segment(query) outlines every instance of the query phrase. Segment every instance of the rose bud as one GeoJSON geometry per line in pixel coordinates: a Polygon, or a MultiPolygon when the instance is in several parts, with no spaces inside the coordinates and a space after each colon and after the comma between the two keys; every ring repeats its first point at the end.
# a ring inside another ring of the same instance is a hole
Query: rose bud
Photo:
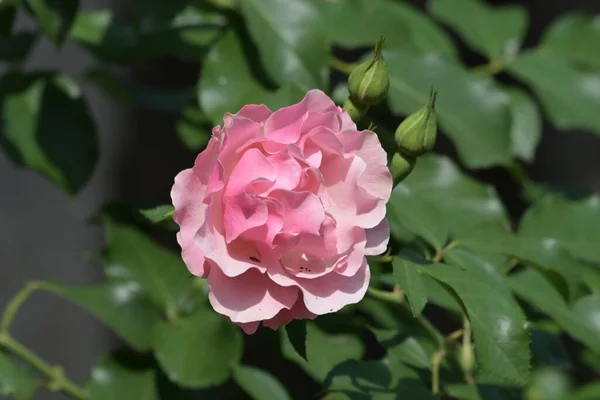
{"type": "Polygon", "coordinates": [[[399,125],[395,133],[395,139],[400,152],[408,156],[417,157],[426,153],[432,150],[436,140],[437,130],[437,119],[435,109],[436,92],[432,89],[428,104],[410,115],[399,125]]]}
{"type": "Polygon", "coordinates": [[[386,95],[389,87],[389,81],[388,70],[383,58],[382,51],[383,38],[377,42],[371,58],[357,66],[351,73],[348,80],[348,89],[350,94],[350,98],[355,105],[374,105],[382,101],[386,95]]]}

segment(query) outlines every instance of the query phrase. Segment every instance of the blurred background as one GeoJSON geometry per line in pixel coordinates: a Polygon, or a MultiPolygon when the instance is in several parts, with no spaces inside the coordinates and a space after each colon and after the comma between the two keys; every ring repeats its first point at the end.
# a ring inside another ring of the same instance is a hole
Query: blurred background
{"type": "MultiPolygon", "coordinates": [[[[102,230],[90,224],[89,217],[109,200],[120,200],[146,207],[169,202],[170,185],[175,174],[192,163],[194,156],[179,140],[174,129],[177,115],[121,106],[111,101],[95,87],[85,86],[86,95],[99,132],[101,158],[91,181],[77,197],[70,198],[58,187],[30,170],[18,168],[0,151],[0,303],[2,307],[27,282],[33,280],[48,280],[76,284],[93,282],[101,276],[101,268],[89,260],[88,255],[103,248],[102,230]]],[[[114,337],[89,315],[57,297],[42,293],[24,306],[14,326],[14,334],[43,358],[63,366],[77,383],[83,383],[95,359],[112,348],[114,337]]],[[[546,123],[534,163],[527,167],[532,178],[552,185],[573,187],[588,192],[600,192],[600,139],[592,132],[559,132],[546,123]]],[[[521,4],[529,11],[530,25],[524,47],[537,43],[544,29],[559,16],[570,11],[578,10],[593,14],[600,14],[600,0],[535,0],[509,1],[489,0],[492,5],[521,4]]],[[[139,69],[120,71],[135,81],[151,86],[176,89],[193,86],[197,81],[198,65],[164,57],[139,69]]],[[[54,68],[75,74],[92,65],[93,61],[89,55],[69,41],[59,53],[44,37],[36,46],[29,59],[30,68],[54,68]]],[[[478,177],[494,183],[512,213],[520,213],[522,205],[510,178],[503,170],[490,169],[478,172],[478,177]]],[[[109,8],[124,18],[121,0],[82,0],[82,10],[109,8]]],[[[482,58],[464,47],[460,56],[470,64],[482,64],[482,58]]],[[[435,151],[455,155],[450,142],[442,138],[435,151]]],[[[17,27],[27,27],[34,22],[23,13],[18,16],[17,27]]],[[[59,399],[60,395],[39,392],[38,399],[59,399]]],[[[423,1],[405,1],[423,9],[423,1]]]]}

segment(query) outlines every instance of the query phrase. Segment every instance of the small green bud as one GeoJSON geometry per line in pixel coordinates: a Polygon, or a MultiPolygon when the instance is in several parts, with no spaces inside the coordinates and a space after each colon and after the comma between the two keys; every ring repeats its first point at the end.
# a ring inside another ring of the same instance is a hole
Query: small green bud
{"type": "Polygon", "coordinates": [[[391,171],[394,183],[394,187],[398,183],[405,179],[412,171],[416,163],[416,158],[404,155],[400,153],[395,153],[392,158],[390,166],[390,171],[391,171]]]}
{"type": "Polygon", "coordinates": [[[351,118],[355,123],[358,123],[366,113],[370,107],[367,105],[359,104],[355,104],[349,97],[345,102],[343,108],[346,112],[347,111],[351,118]]]}
{"type": "Polygon", "coordinates": [[[382,51],[383,37],[376,44],[373,55],[370,59],[362,63],[355,68],[350,75],[348,81],[348,88],[351,98],[357,103],[372,105],[381,102],[386,95],[389,87],[389,79],[388,70],[383,58],[382,51]]]}
{"type": "Polygon", "coordinates": [[[420,156],[432,150],[436,140],[437,130],[437,118],[435,112],[435,103],[437,93],[432,89],[428,104],[410,115],[399,125],[395,133],[395,140],[400,150],[406,154],[416,157],[420,156]]]}

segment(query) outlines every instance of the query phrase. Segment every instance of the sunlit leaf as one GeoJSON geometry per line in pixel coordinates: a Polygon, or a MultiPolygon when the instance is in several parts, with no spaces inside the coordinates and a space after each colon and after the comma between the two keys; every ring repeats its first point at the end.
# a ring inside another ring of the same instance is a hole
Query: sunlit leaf
{"type": "Polygon", "coordinates": [[[16,365],[8,356],[1,352],[0,353],[0,395],[17,400],[28,400],[32,398],[36,389],[36,382],[24,369],[16,365]]]}
{"type": "Polygon", "coordinates": [[[451,288],[461,300],[469,318],[474,335],[478,374],[506,384],[521,385],[528,381],[530,365],[529,336],[525,327],[525,316],[505,283],[500,279],[496,272],[487,268],[485,263],[466,252],[455,250],[450,257],[450,261],[453,265],[434,264],[422,266],[420,270],[451,288]],[[454,265],[467,265],[467,268],[459,268],[454,265]]]}
{"type": "Polygon", "coordinates": [[[202,388],[219,384],[227,380],[240,361],[242,353],[242,343],[239,328],[221,316],[208,309],[200,308],[190,316],[173,323],[161,321],[156,328],[154,342],[155,356],[170,380],[186,388],[202,388]]]}
{"type": "Polygon", "coordinates": [[[329,46],[326,33],[320,21],[320,16],[317,9],[310,0],[298,0],[291,2],[282,2],[278,0],[247,0],[240,3],[242,13],[247,23],[248,29],[254,40],[262,57],[265,67],[274,80],[282,85],[289,82],[294,82],[304,89],[324,88],[327,81],[329,54],[329,46]]]}
{"type": "Polygon", "coordinates": [[[110,328],[133,348],[139,351],[146,351],[151,348],[153,339],[153,327],[159,320],[159,315],[148,300],[141,293],[139,285],[131,283],[121,283],[103,284],[86,287],[71,287],[59,284],[44,284],[44,288],[70,301],[86,310],[97,318],[110,328]]]}
{"type": "Polygon", "coordinates": [[[142,371],[133,370],[119,364],[116,360],[110,358],[106,358],[93,367],[90,378],[85,387],[86,394],[88,395],[90,400],[103,400],[107,399],[116,400],[128,400],[132,399],[147,400],[157,400],[158,396],[155,386],[155,374],[152,370],[142,371]]]}
{"type": "Polygon", "coordinates": [[[291,400],[291,397],[281,383],[268,373],[256,368],[245,366],[238,366],[234,372],[234,378],[237,384],[241,386],[244,390],[247,393],[255,400],[271,400],[275,399],[280,400],[291,400]]]}
{"type": "Polygon", "coordinates": [[[502,7],[490,7],[482,0],[429,0],[428,7],[430,12],[460,34],[463,39],[470,45],[487,56],[491,59],[506,58],[512,57],[519,49],[527,28],[527,15],[524,7],[514,5],[502,7]]]}
{"type": "Polygon", "coordinates": [[[596,50],[600,41],[600,26],[597,19],[589,15],[577,12],[572,12],[561,17],[545,32],[542,45],[545,50],[569,59],[576,63],[596,68],[600,68],[600,53],[596,50]]]}
{"type": "Polygon", "coordinates": [[[600,73],[586,72],[576,69],[565,59],[549,52],[535,51],[530,51],[519,56],[507,66],[508,70],[518,78],[530,85],[544,107],[547,117],[558,127],[562,129],[588,129],[600,134],[600,115],[597,111],[600,106],[600,73]]]}
{"type": "Polygon", "coordinates": [[[508,92],[510,99],[511,127],[510,129],[511,147],[511,151],[513,155],[523,160],[530,162],[534,160],[536,148],[541,138],[542,130],[542,119],[537,105],[531,97],[525,92],[516,88],[511,88],[508,92]]]}
{"type": "Polygon", "coordinates": [[[161,308],[167,317],[174,317],[185,298],[193,282],[189,278],[189,273],[179,254],[166,249],[153,241],[136,228],[107,219],[105,223],[108,239],[106,255],[106,274],[112,281],[126,282],[139,287],[153,302],[156,306],[161,308]]]}
{"type": "Polygon", "coordinates": [[[596,332],[584,321],[569,308],[561,296],[553,286],[537,271],[530,269],[508,277],[508,282],[512,288],[519,297],[532,304],[541,311],[549,316],[564,330],[575,339],[582,342],[591,349],[596,352],[600,352],[600,341],[597,340],[598,336],[596,332]]]}
{"type": "Polygon", "coordinates": [[[510,130],[509,97],[495,83],[491,78],[474,75],[454,61],[450,61],[441,56],[422,56],[400,50],[390,50],[384,53],[390,76],[389,103],[393,112],[406,116],[427,104],[432,86],[439,93],[436,103],[436,111],[441,130],[449,136],[456,146],[461,160],[470,168],[482,168],[500,164],[506,164],[511,160],[510,141],[510,130]]]}
{"type": "Polygon", "coordinates": [[[13,73],[4,76],[0,82],[0,100],[3,104],[3,124],[1,128],[0,144],[15,163],[32,169],[47,177],[71,194],[78,192],[89,179],[95,167],[98,156],[98,146],[95,126],[81,91],[74,81],[64,75],[25,75],[18,73],[13,73]]]}

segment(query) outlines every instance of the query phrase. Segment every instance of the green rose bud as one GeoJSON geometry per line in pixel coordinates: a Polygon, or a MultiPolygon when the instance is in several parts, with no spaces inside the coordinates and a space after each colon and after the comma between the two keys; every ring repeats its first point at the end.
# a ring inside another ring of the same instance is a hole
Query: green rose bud
{"type": "Polygon", "coordinates": [[[429,103],[406,118],[398,127],[395,133],[395,139],[400,151],[410,156],[417,157],[431,151],[436,141],[437,129],[437,118],[435,112],[435,103],[437,93],[432,88],[429,103]]]}
{"type": "Polygon", "coordinates": [[[400,153],[395,153],[392,158],[390,166],[390,171],[392,175],[394,183],[394,187],[398,183],[405,179],[412,171],[416,163],[416,158],[404,155],[400,153]]]}
{"type": "Polygon", "coordinates": [[[378,41],[375,47],[373,56],[368,60],[362,63],[355,68],[350,75],[348,81],[348,88],[351,98],[355,104],[359,104],[373,105],[381,102],[386,95],[389,87],[389,81],[388,70],[383,59],[382,50],[382,45],[384,40],[383,38],[378,41]]]}
{"type": "Polygon", "coordinates": [[[367,105],[359,104],[355,104],[349,97],[343,105],[343,109],[347,111],[351,118],[355,123],[358,123],[366,113],[370,107],[367,105]]]}

